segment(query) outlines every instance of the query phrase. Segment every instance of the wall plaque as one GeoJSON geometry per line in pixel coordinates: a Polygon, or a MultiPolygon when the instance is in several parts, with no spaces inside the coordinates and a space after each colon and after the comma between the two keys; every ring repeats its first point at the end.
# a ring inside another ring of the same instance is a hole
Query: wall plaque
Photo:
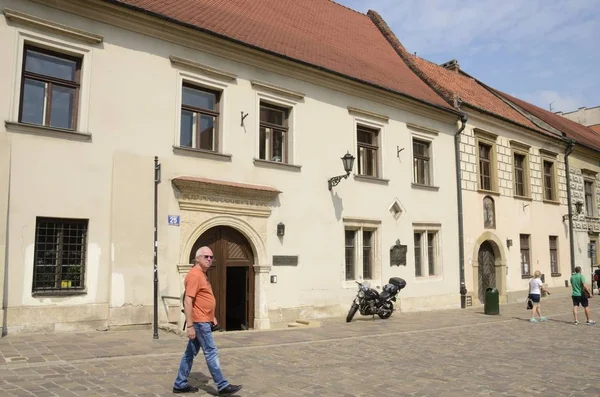
{"type": "Polygon", "coordinates": [[[298,266],[298,257],[297,255],[291,256],[278,256],[274,255],[273,258],[273,263],[272,261],[273,266],[298,266]]]}
{"type": "Polygon", "coordinates": [[[399,238],[395,243],[390,249],[390,266],[406,266],[407,245],[401,245],[399,238]]]}

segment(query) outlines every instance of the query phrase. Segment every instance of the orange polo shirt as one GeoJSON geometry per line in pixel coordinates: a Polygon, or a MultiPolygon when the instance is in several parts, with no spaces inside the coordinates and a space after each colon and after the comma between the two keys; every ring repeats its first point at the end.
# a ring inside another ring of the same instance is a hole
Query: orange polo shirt
{"type": "Polygon", "coordinates": [[[187,273],[184,283],[186,296],[192,297],[193,301],[193,311],[192,318],[194,323],[199,322],[213,322],[216,302],[210,283],[209,283],[206,275],[199,266],[195,266],[187,273]]]}

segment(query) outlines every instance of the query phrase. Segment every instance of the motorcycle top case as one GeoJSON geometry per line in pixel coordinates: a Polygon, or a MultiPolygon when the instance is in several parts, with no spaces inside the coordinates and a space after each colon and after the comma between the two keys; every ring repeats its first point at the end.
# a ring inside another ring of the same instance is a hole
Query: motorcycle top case
{"type": "Polygon", "coordinates": [[[401,278],[397,277],[393,277],[389,279],[389,283],[394,285],[400,289],[400,290],[404,288],[406,285],[407,284],[405,280],[401,278]]]}

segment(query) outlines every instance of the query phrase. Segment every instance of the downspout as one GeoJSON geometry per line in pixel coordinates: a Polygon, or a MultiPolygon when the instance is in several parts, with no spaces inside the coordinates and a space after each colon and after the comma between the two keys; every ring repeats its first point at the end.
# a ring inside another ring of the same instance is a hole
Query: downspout
{"type": "Polygon", "coordinates": [[[572,206],[570,174],[569,157],[573,150],[574,146],[574,142],[570,139],[568,142],[568,145],[565,152],[565,165],[566,177],[567,193],[568,209],[569,231],[569,235],[571,267],[571,273],[574,273],[575,269],[574,241],[573,231],[572,206]]]}
{"type": "Polygon", "coordinates": [[[460,149],[460,138],[461,134],[465,128],[468,119],[467,115],[463,113],[460,120],[461,126],[454,136],[455,152],[456,179],[457,187],[458,224],[459,250],[459,270],[460,284],[461,304],[461,308],[466,308],[466,295],[467,291],[465,281],[464,258],[464,243],[463,214],[462,191],[462,187],[460,149]]]}

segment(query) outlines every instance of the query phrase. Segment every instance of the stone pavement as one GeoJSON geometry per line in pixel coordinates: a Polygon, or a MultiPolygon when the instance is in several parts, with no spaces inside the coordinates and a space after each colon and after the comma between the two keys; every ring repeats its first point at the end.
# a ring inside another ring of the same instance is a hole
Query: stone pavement
{"type": "MultiPolygon", "coordinates": [[[[224,372],[231,382],[245,385],[239,396],[530,396],[600,396],[599,326],[572,325],[571,305],[568,297],[542,299],[542,307],[549,321],[532,325],[527,320],[530,314],[521,303],[501,306],[501,315],[495,316],[483,315],[483,308],[475,308],[414,313],[395,313],[388,321],[359,316],[349,325],[342,319],[328,319],[318,328],[259,331],[224,332],[214,334],[224,372]]],[[[158,340],[152,340],[152,329],[132,331],[108,331],[92,333],[16,334],[0,339],[0,396],[112,396],[172,396],[171,389],[180,358],[187,342],[174,334],[161,332],[158,340]]],[[[203,358],[199,356],[192,370],[191,382],[202,388],[195,396],[216,394],[203,358]]],[[[594,308],[598,298],[592,301],[592,315],[600,320],[600,307],[594,308]]]]}

